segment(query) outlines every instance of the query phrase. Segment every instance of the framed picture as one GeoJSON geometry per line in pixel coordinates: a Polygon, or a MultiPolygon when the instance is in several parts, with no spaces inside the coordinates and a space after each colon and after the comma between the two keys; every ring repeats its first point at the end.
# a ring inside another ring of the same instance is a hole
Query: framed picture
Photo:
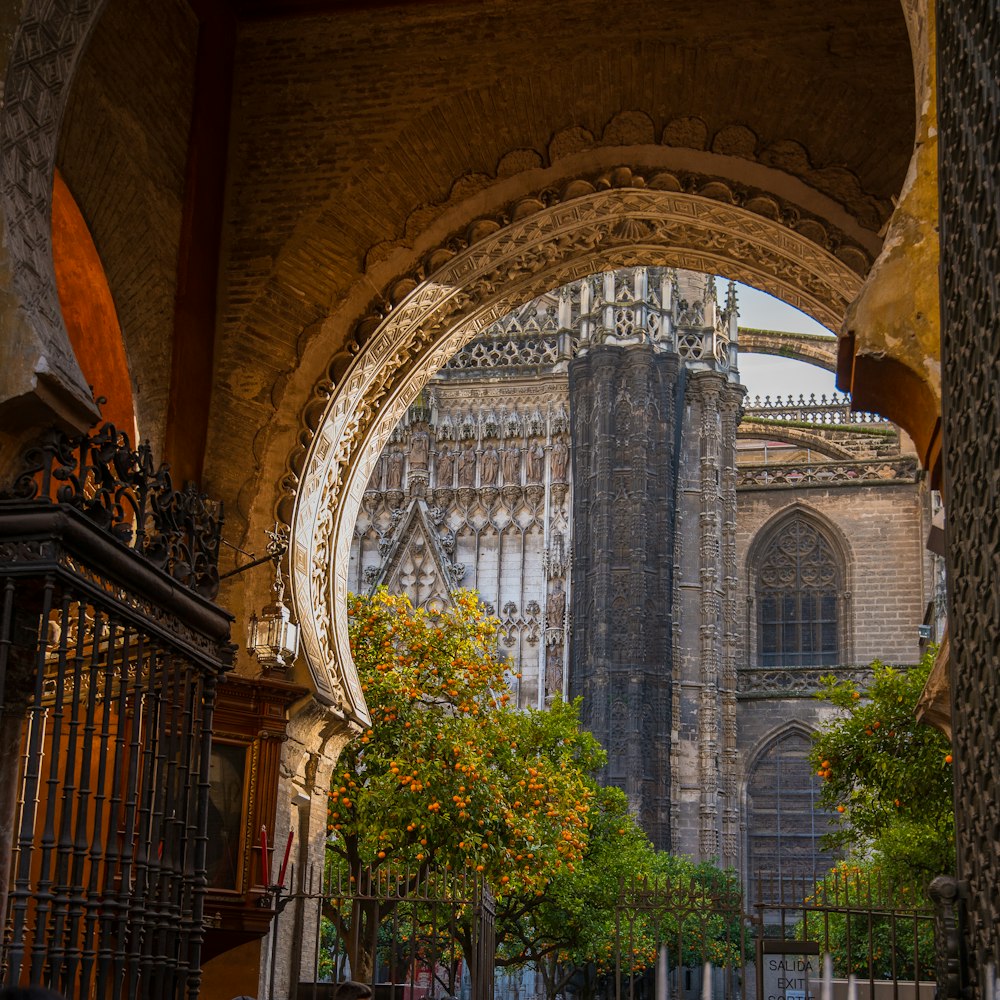
{"type": "Polygon", "coordinates": [[[218,890],[239,891],[245,828],[244,808],[246,793],[246,774],[249,746],[214,742],[211,755],[208,815],[208,840],[206,856],[208,888],[218,890]]]}

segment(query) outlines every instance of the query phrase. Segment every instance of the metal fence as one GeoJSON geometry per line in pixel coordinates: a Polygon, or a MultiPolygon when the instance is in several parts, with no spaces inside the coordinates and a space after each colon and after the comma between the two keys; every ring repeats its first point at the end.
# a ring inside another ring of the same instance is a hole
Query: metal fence
{"type": "Polygon", "coordinates": [[[0,965],[0,985],[45,985],[72,997],[196,998],[200,979],[211,735],[216,682],[231,660],[228,616],[211,603],[217,584],[218,516],[198,493],[173,490],[165,470],[154,471],[147,450],[132,451],[126,438],[107,425],[92,436],[72,439],[57,433],[28,455],[27,470],[0,501],[0,777],[4,823],[0,830],[0,913],[4,920],[0,965]]]}
{"type": "Polygon", "coordinates": [[[376,1000],[415,1000],[460,996],[469,1000],[493,1000],[495,956],[495,903],[488,887],[480,875],[385,863],[379,866],[332,866],[298,881],[298,889],[279,902],[279,914],[272,925],[269,952],[269,988],[264,1000],[276,1000],[287,995],[290,1000],[319,1000],[331,994],[331,983],[354,981],[372,986],[376,1000]],[[282,953],[282,922],[308,929],[312,940],[298,942],[307,958],[294,982],[281,984],[278,967],[282,953]]]}
{"type": "Polygon", "coordinates": [[[874,997],[887,991],[894,997],[919,995],[918,984],[935,981],[937,916],[922,886],[893,884],[859,866],[841,863],[822,882],[760,874],[755,883],[755,906],[759,940],[768,942],[773,953],[781,953],[779,942],[811,945],[817,960],[805,963],[813,975],[818,975],[818,956],[830,955],[833,979],[845,981],[852,977],[858,985],[867,984],[867,996],[874,997]]]}
{"type": "MultiPolygon", "coordinates": [[[[939,917],[917,886],[892,886],[845,865],[822,882],[758,875],[749,903],[735,875],[706,867],[699,873],[623,880],[609,907],[607,949],[588,956],[566,954],[548,986],[566,1000],[752,1000],[769,997],[804,1000],[820,993],[819,979],[826,955],[833,1000],[849,997],[848,981],[854,981],[857,996],[874,1000],[929,1000],[933,996],[939,917]]],[[[315,1000],[340,994],[333,984],[352,979],[372,985],[376,1000],[425,1000],[454,997],[464,1000],[492,1000],[496,970],[495,906],[487,888],[478,877],[384,865],[378,868],[331,868],[303,884],[280,905],[284,912],[272,928],[271,990],[262,1000],[315,1000]],[[312,941],[295,940],[310,958],[297,982],[274,986],[280,920],[311,929],[312,941]],[[292,918],[287,907],[301,908],[292,918]]]]}
{"type": "Polygon", "coordinates": [[[742,888],[733,875],[719,871],[696,876],[641,878],[620,882],[616,913],[613,977],[606,984],[595,983],[597,993],[620,1000],[640,1000],[669,996],[678,1000],[706,995],[705,976],[710,976],[711,996],[731,1000],[745,995],[744,973],[747,961],[752,960],[753,932],[751,917],[745,912],[742,888]]]}
{"type": "Polygon", "coordinates": [[[818,993],[823,956],[828,956],[833,998],[848,996],[848,981],[853,981],[860,997],[927,998],[933,995],[936,967],[942,960],[941,914],[935,912],[921,886],[891,885],[857,867],[841,865],[823,880],[759,874],[753,887],[752,904],[744,898],[742,888],[732,875],[636,880],[621,885],[617,907],[613,973],[601,978],[599,965],[588,993],[610,1000],[689,997],[806,999],[818,993]]]}

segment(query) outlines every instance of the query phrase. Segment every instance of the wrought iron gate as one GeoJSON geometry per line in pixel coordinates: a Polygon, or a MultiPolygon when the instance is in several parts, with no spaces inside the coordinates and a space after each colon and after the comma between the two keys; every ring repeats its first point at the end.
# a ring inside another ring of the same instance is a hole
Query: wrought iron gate
{"type": "Polygon", "coordinates": [[[917,984],[936,981],[937,947],[937,915],[921,886],[891,884],[878,873],[841,861],[821,881],[762,873],[757,876],[754,895],[760,936],[774,945],[773,952],[781,953],[778,942],[811,942],[815,955],[831,955],[833,977],[843,982],[852,976],[870,998],[883,988],[894,997],[917,997],[920,993],[917,984]]]}
{"type": "Polygon", "coordinates": [[[1000,488],[997,443],[1000,436],[1000,228],[997,209],[1000,198],[1000,8],[995,0],[936,0],[938,70],[942,336],[942,418],[947,528],[951,693],[955,771],[956,825],[959,873],[968,899],[968,947],[971,982],[958,975],[953,986],[959,992],[969,985],[976,996],[992,996],[998,988],[997,973],[1000,968],[1000,763],[997,721],[1000,716],[1000,488]]]}
{"type": "Polygon", "coordinates": [[[843,862],[821,880],[758,873],[752,891],[752,905],[745,900],[741,885],[731,872],[705,872],[695,877],[640,879],[621,883],[617,905],[613,975],[600,982],[600,967],[591,992],[618,1000],[642,1000],[711,997],[717,1000],[818,995],[823,956],[829,955],[832,996],[847,997],[850,977],[869,999],[881,995],[914,1000],[932,995],[938,964],[943,971],[950,959],[944,952],[941,918],[917,886],[892,886],[843,862]],[[798,974],[782,971],[772,983],[766,977],[767,967],[784,961],[802,963],[798,974]]]}
{"type": "Polygon", "coordinates": [[[26,471],[0,501],[0,783],[7,794],[0,807],[0,903],[5,920],[0,984],[42,984],[74,997],[195,998],[199,990],[212,718],[217,680],[230,664],[229,617],[212,603],[218,584],[219,513],[191,488],[175,491],[165,469],[154,470],[148,448],[133,450],[125,436],[108,424],[91,436],[71,439],[57,432],[26,455],[26,471]]]}
{"type": "Polygon", "coordinates": [[[377,1000],[417,1000],[465,995],[472,1000],[493,1000],[496,951],[494,898],[480,875],[396,864],[348,867],[335,864],[300,881],[297,890],[279,902],[279,916],[272,925],[268,990],[261,1000],[277,1000],[286,993],[276,983],[276,966],[281,954],[282,924],[291,916],[302,933],[295,943],[306,959],[302,970],[309,978],[288,985],[287,996],[301,1000],[318,1000],[328,995],[329,983],[350,980],[372,985],[377,1000]]]}
{"type": "Polygon", "coordinates": [[[613,987],[604,991],[616,1000],[670,996],[679,1000],[707,995],[703,976],[711,976],[711,996],[734,1000],[746,996],[745,969],[753,954],[753,920],[744,910],[743,890],[735,876],[730,872],[712,871],[696,876],[641,878],[620,882],[616,916],[613,987]]]}

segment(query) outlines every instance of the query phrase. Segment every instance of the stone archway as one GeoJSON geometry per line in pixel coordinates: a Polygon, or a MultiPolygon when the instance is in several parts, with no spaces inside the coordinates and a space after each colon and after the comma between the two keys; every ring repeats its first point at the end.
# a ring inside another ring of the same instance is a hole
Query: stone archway
{"type": "Polygon", "coordinates": [[[52,186],[61,118],[78,61],[107,0],[80,0],[56,6],[33,0],[23,6],[7,64],[0,123],[0,273],[9,274],[6,301],[8,331],[0,349],[0,406],[8,402],[18,404],[31,397],[35,406],[5,408],[7,421],[37,420],[39,403],[46,418],[85,428],[99,414],[71,347],[57,297],[51,242],[52,186]]]}
{"type": "Polygon", "coordinates": [[[350,656],[345,607],[351,533],[367,480],[389,434],[421,388],[455,351],[515,306],[547,290],[602,269],[640,264],[662,264],[729,276],[772,293],[833,328],[861,286],[859,274],[828,250],[774,219],[709,197],[648,187],[624,167],[615,173],[621,186],[598,190],[586,181],[570,185],[555,205],[529,197],[515,206],[506,225],[490,219],[473,226],[468,245],[459,251],[445,247],[428,258],[438,264],[423,281],[412,280],[408,293],[366,337],[330,392],[297,479],[290,554],[292,594],[302,631],[303,645],[318,699],[364,724],[369,717],[350,656]]]}
{"type": "Polygon", "coordinates": [[[743,329],[740,333],[740,353],[768,355],[787,358],[803,362],[831,372],[836,372],[838,342],[833,336],[825,337],[821,335],[793,333],[767,330],[743,329]]]}

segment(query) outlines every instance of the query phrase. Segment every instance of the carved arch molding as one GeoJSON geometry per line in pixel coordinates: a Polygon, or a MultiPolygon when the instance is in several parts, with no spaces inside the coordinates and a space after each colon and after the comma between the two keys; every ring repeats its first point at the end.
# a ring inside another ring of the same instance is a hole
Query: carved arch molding
{"type": "Polygon", "coordinates": [[[569,185],[560,200],[542,197],[522,199],[503,219],[482,220],[472,226],[465,241],[453,241],[428,256],[424,275],[398,281],[386,298],[397,303],[384,317],[359,324],[351,349],[317,389],[324,401],[306,406],[307,445],[291,458],[285,488],[295,495],[291,518],[290,571],[293,601],[302,629],[303,647],[319,699],[365,724],[369,718],[349,649],[346,609],[347,577],[352,532],[366,484],[383,445],[417,393],[448,358],[491,323],[541,293],[600,270],[643,264],[658,264],[723,275],[763,288],[835,330],[862,283],[858,265],[792,228],[792,223],[702,194],[655,189],[623,167],[599,185],[581,181],[569,185]]]}

